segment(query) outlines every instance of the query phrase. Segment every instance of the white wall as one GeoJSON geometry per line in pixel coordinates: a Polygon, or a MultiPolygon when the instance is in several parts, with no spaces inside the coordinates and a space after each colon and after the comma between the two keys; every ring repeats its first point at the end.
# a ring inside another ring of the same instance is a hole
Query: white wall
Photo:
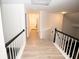
{"type": "MultiPolygon", "coordinates": [[[[24,4],[2,4],[2,17],[3,21],[2,19],[3,29],[5,42],[7,42],[14,37],[24,29],[25,29],[25,13],[24,4]]],[[[22,33],[14,42],[15,42],[15,47],[20,48],[19,53],[17,56],[17,59],[21,59],[19,58],[21,57],[25,46],[26,40],[26,32],[22,33]]],[[[12,43],[9,45],[12,45],[13,41],[12,43]]]]}
{"type": "Polygon", "coordinates": [[[45,39],[45,32],[47,27],[47,23],[46,25],[48,18],[47,20],[48,16],[47,17],[48,13],[44,11],[40,11],[40,37],[41,39],[45,39]]]}
{"type": "Polygon", "coordinates": [[[1,6],[0,8],[0,59],[7,59],[7,55],[5,47],[4,39],[3,32],[2,24],[1,13],[1,6]]]}
{"type": "Polygon", "coordinates": [[[49,24],[51,25],[49,25],[51,29],[51,33],[50,38],[52,41],[54,37],[53,37],[55,32],[55,28],[56,28],[61,31],[62,31],[63,23],[63,15],[59,13],[50,13],[49,16],[50,21],[49,24]]]}
{"type": "MultiPolygon", "coordinates": [[[[62,30],[62,29],[63,15],[61,14],[51,13],[43,11],[41,11],[40,14],[40,38],[43,39],[50,39],[51,34],[52,34],[52,31],[56,30],[54,29],[56,28],[60,30],[62,30]]],[[[55,33],[53,33],[53,34],[54,34],[55,33]]],[[[54,35],[52,35],[52,36],[53,36],[54,35]]]]}
{"type": "Polygon", "coordinates": [[[63,22],[63,15],[62,14],[54,13],[50,13],[49,17],[50,21],[50,27],[52,27],[53,32],[55,29],[56,28],[60,30],[62,30],[63,22]]]}
{"type": "MultiPolygon", "coordinates": [[[[2,19],[3,27],[4,34],[5,42],[7,42],[15,36],[21,31],[24,29],[25,29],[25,17],[24,4],[3,4],[2,7],[2,17],[3,21],[2,19]]],[[[19,40],[20,40],[20,39],[19,38],[19,40]]]]}

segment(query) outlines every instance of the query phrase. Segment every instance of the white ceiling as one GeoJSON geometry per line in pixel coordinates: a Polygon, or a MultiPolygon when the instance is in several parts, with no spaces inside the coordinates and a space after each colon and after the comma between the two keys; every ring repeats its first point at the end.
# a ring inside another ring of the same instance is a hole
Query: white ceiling
{"type": "Polygon", "coordinates": [[[40,1],[36,0],[31,0],[31,4],[33,5],[37,5],[48,6],[51,1],[52,0],[38,0],[40,1]]]}
{"type": "Polygon", "coordinates": [[[26,8],[28,9],[39,10],[43,10],[55,12],[60,12],[64,11],[71,12],[78,12],[79,10],[79,0],[26,0],[26,8]],[[49,2],[48,3],[50,4],[46,5],[45,6],[45,3],[43,5],[43,2],[49,2]],[[37,3],[38,4],[33,4],[33,3],[37,3]],[[41,2],[41,3],[40,4],[40,2],[41,2]]]}
{"type": "Polygon", "coordinates": [[[4,3],[11,3],[9,4],[14,3],[25,3],[26,9],[29,10],[43,10],[55,12],[67,11],[68,12],[79,12],[79,0],[1,0],[3,4],[4,3]]]}
{"type": "Polygon", "coordinates": [[[79,13],[77,15],[77,12],[79,12],[79,4],[79,0],[1,0],[3,4],[4,3],[9,3],[7,4],[11,3],[9,4],[15,3],[13,4],[18,3],[25,3],[25,6],[26,10],[30,10],[34,11],[32,10],[37,11],[42,10],[46,11],[55,12],[60,12],[64,11],[69,13],[73,13],[71,14],[66,15],[71,19],[73,19],[70,21],[74,20],[72,21],[75,22],[79,23],[79,13]],[[76,12],[76,13],[75,14],[75,12],[76,12]]]}
{"type": "MultiPolygon", "coordinates": [[[[46,5],[41,4],[43,5],[39,5],[35,4],[37,5],[31,3],[33,2],[30,0],[29,3],[26,3],[26,8],[29,10],[37,10],[35,11],[40,10],[48,11],[55,12],[63,12],[64,11],[68,13],[67,16],[70,20],[71,21],[75,22],[73,23],[78,23],[79,25],[79,0],[51,0],[47,2],[50,4],[46,5]]],[[[34,1],[39,4],[39,0],[34,1]]],[[[42,2],[43,0],[40,1],[42,2]]],[[[46,0],[44,0],[44,1],[45,1],[46,0]]]]}

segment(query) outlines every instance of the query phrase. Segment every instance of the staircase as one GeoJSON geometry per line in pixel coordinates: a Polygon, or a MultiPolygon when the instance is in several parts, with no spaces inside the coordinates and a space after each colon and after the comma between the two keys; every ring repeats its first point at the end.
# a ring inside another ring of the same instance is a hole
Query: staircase
{"type": "Polygon", "coordinates": [[[19,48],[14,48],[10,47],[12,48],[6,48],[8,59],[10,59],[11,56],[12,58],[13,59],[13,58],[16,59],[16,57],[19,51],[19,48]],[[14,56],[13,54],[14,52],[14,56]]]}
{"type": "MultiPolygon", "coordinates": [[[[10,40],[5,44],[7,55],[7,59],[18,59],[17,56],[18,56],[20,51],[21,51],[22,47],[17,45],[20,45],[18,43],[20,42],[19,39],[17,39],[20,35],[21,37],[21,33],[22,35],[25,30],[23,28],[23,30],[10,40]]],[[[23,40],[25,39],[22,39],[22,43],[24,43],[23,40]]]]}
{"type": "Polygon", "coordinates": [[[53,43],[54,42],[56,47],[58,48],[65,57],[67,59],[79,59],[79,39],[65,33],[56,29],[55,30],[54,39],[53,43]]]}

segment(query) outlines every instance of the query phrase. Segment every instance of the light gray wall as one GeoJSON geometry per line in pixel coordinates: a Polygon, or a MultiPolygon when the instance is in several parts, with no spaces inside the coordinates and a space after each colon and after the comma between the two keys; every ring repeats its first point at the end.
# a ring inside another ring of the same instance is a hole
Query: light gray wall
{"type": "Polygon", "coordinates": [[[73,21],[68,18],[69,17],[64,16],[63,23],[63,32],[64,32],[75,37],[79,38],[79,32],[78,34],[79,29],[73,26],[74,22],[73,24],[73,21]]]}
{"type": "Polygon", "coordinates": [[[75,28],[77,29],[76,32],[75,36],[78,38],[79,38],[79,28],[75,28]]]}

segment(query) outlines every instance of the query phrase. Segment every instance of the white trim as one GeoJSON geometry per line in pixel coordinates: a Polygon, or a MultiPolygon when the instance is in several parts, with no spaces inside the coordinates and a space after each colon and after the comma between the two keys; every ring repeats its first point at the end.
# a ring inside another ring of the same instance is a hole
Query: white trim
{"type": "Polygon", "coordinates": [[[78,58],[79,50],[79,48],[76,56],[76,59],[78,58]]]}
{"type": "Polygon", "coordinates": [[[72,47],[72,45],[74,40],[72,39],[71,41],[69,53],[69,55],[72,47]]]}
{"type": "Polygon", "coordinates": [[[77,41],[78,40],[75,40],[75,44],[73,50],[71,59],[72,57],[73,59],[74,54],[77,41]]]}
{"type": "Polygon", "coordinates": [[[67,53],[69,45],[70,38],[69,36],[68,41],[66,52],[67,53]]]}
{"type": "Polygon", "coordinates": [[[66,59],[70,59],[66,54],[65,52],[64,54],[64,50],[63,52],[56,43],[53,43],[55,46],[65,58],[66,59]]]}
{"type": "Polygon", "coordinates": [[[66,44],[67,40],[67,36],[65,36],[66,41],[65,39],[64,51],[65,51],[66,44]]]}

